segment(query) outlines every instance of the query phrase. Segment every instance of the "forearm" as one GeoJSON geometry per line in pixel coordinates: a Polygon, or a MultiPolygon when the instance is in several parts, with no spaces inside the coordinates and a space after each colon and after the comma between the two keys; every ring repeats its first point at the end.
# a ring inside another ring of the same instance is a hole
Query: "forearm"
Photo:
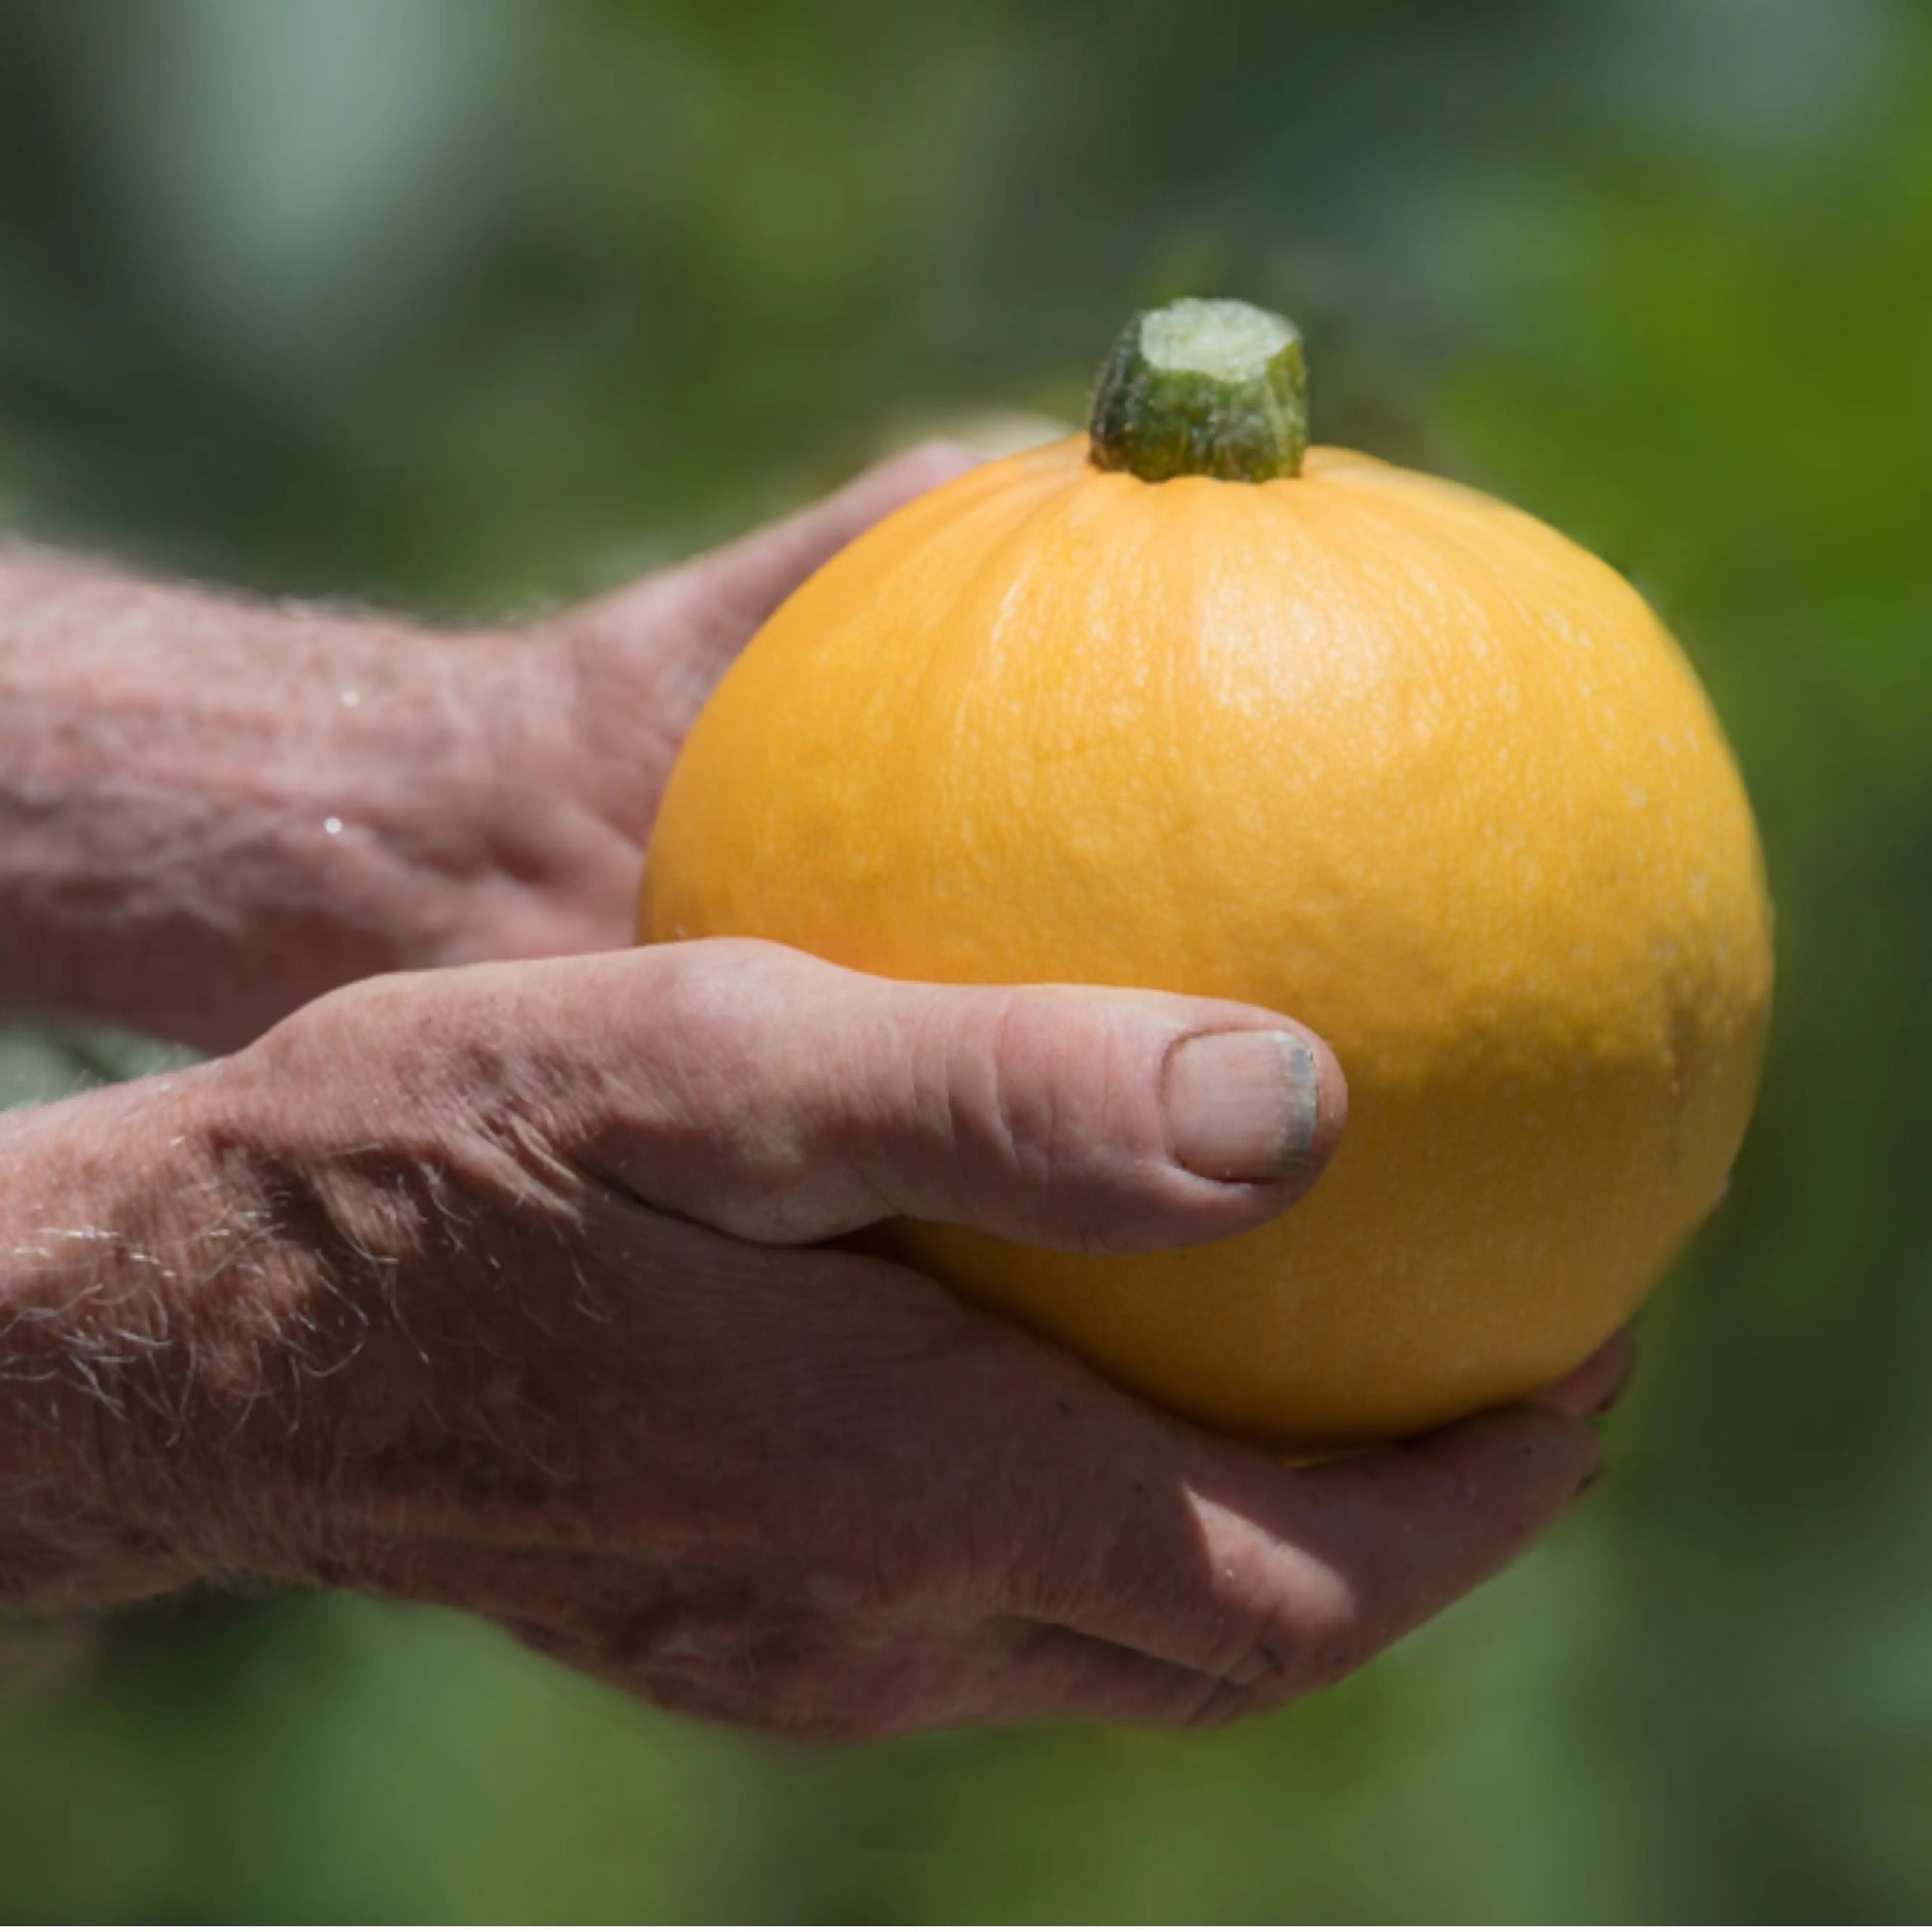
{"type": "Polygon", "coordinates": [[[104,1603],[158,1593],[192,1581],[203,1568],[182,1536],[178,1473],[188,1462],[187,1435],[197,1401],[192,1372],[213,1335],[206,1332],[220,1254],[234,1232],[200,1136],[188,1129],[203,1068],[0,1117],[0,1610],[104,1603]]]}
{"type": "Polygon", "coordinates": [[[529,764],[477,727],[486,717],[534,730],[533,691],[496,704],[479,700],[487,679],[528,681],[523,651],[508,638],[441,636],[394,623],[254,605],[131,581],[34,552],[0,553],[0,1001],[65,1008],[213,1048],[239,1042],[326,988],[379,971],[462,957],[489,893],[514,894],[530,872],[531,818],[497,775],[529,764]]]}

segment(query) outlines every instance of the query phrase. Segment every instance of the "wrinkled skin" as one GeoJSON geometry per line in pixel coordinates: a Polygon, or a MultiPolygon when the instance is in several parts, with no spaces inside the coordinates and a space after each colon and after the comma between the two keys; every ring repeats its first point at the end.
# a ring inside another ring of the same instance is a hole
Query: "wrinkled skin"
{"type": "MultiPolygon", "coordinates": [[[[392,972],[314,999],[313,967],[236,992],[221,946],[250,931],[246,903],[179,925],[204,947],[169,995],[189,1036],[239,1047],[226,1058],[0,1123],[0,1601],[49,1606],[109,1602],[234,1575],[441,1603],[487,1618],[553,1658],[668,1708],[790,1733],[855,1738],[950,1725],[1083,1719],[1174,1725],[1217,1724],[1332,1682],[1498,1570],[1569,1506],[1599,1465],[1587,1416],[1612,1397],[1627,1360],[1618,1341],[1540,1402],[1385,1449],[1304,1469],[1169,1420],[862,1245],[868,1227],[906,1212],[1046,1244],[1127,1249],[1208,1240],[1284,1212],[1318,1177],[1318,1157],[1269,1180],[1204,1178],[1175,1161],[1163,1084],[1175,1042],[1200,1032],[1295,1029],[1292,1020],[1222,1003],[1117,990],[934,988],[873,981],[775,947],[733,941],[461,967],[448,961],[621,946],[643,834],[670,756],[710,682],[789,584],[865,522],[965,460],[921,451],[775,530],[498,644],[475,685],[454,682],[438,645],[439,706],[501,706],[474,728],[503,763],[509,796],[548,802],[400,893],[386,872],[340,870],[358,907],[434,904],[436,917],[383,938],[392,972]]],[[[1322,1152],[1341,1128],[1339,1080],[1324,1086],[1322,1152]]]]}
{"type": "Polygon", "coordinates": [[[165,1110],[178,1175],[146,1251],[195,1294],[146,1307],[144,1345],[130,1350],[119,1302],[118,1434],[98,1493],[144,1496],[145,1542],[127,1543],[108,1503],[92,1587],[121,1595],[229,1572],[438,1602],[486,1616],[549,1655],[669,1708],[812,1736],[861,1737],[943,1725],[1081,1718],[1179,1725],[1220,1723],[1332,1681],[1501,1567],[1580,1492],[1599,1454],[1581,1413],[1607,1398],[1622,1366],[1613,1348],[1546,1402],[1374,1453],[1301,1469],[1156,1415],[1075,1364],[893,1264],[829,1245],[897,1209],[962,1217],[1013,1235],[1138,1244],[1200,1238],[1277,1212],[1307,1180],[1229,1185],[1185,1174],[1166,1159],[1157,1094],[1161,1060],[1177,1035],[1263,1016],[1161,995],[936,989],[872,982],[773,946],[713,942],[640,954],[391,978],[332,995],[233,1059],[180,1078],[165,1110]]]}

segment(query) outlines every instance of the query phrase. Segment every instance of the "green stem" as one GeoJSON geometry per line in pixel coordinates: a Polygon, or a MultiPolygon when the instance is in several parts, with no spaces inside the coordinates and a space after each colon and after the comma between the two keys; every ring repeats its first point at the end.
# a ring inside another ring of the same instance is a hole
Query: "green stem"
{"type": "Polygon", "coordinates": [[[1100,373],[1090,421],[1092,460],[1102,470],[1126,471],[1152,483],[1186,475],[1253,483],[1296,476],[1308,445],[1308,391],[1302,338],[1287,319],[1238,301],[1184,299],[1131,319],[1100,373]]]}

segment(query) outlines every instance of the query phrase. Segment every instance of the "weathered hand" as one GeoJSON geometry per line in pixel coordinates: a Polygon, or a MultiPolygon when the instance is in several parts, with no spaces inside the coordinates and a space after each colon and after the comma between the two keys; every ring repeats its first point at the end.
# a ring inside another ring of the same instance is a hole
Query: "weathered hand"
{"type": "Polygon", "coordinates": [[[480,959],[560,954],[628,942],[644,844],[677,749],[714,685],[772,610],[835,552],[902,503],[971,468],[977,459],[955,444],[927,443],[869,470],[838,491],[794,515],[506,639],[505,673],[448,685],[452,716],[475,713],[463,728],[497,747],[510,811],[526,801],[520,828],[497,842],[507,862],[500,877],[481,876],[471,914],[442,957],[480,959]]]}
{"type": "Polygon", "coordinates": [[[1606,1397],[1620,1370],[1614,1346],[1548,1400],[1352,1459],[1302,1469],[1152,1413],[1072,1362],[890,1262],[824,1245],[897,1213],[957,1220],[1032,1241],[1133,1248],[1211,1239],[1282,1212],[1313,1179],[1342,1122],[1339,1075],[1317,1043],[1319,1104],[1311,1141],[1287,1147],[1281,1121],[1298,1113],[1279,1017],[1224,1003],[1115,990],[946,989],[867,979],[775,946],[714,942],[378,980],[330,996],[228,1061],[194,1070],[154,1103],[177,1173],[138,1246],[143,1294],[64,1300],[55,1272],[36,1276],[53,1315],[17,1324],[60,1360],[89,1362],[87,1442],[105,1445],[95,1500],[55,1511],[50,1538],[91,1522],[99,1568],[128,1589],[231,1571],[445,1603],[488,1617],[552,1656],[671,1708],[788,1731],[852,1737],[946,1725],[1082,1718],[1166,1725],[1215,1724],[1329,1683],[1504,1565],[1576,1496],[1598,1462],[1581,1414],[1606,1397]],[[1188,1071],[1197,1035],[1260,1035],[1246,1080],[1217,1038],[1208,1084],[1188,1071]]]}
{"type": "Polygon", "coordinates": [[[768,612],[827,556],[898,503],[971,465],[964,451],[932,445],[883,466],[796,517],[534,627],[456,634],[338,612],[258,605],[131,578],[41,552],[0,550],[0,1001],[63,1007],[221,1051],[242,1043],[326,991],[382,972],[604,949],[627,942],[644,842],[679,741],[713,683],[768,612]]]}

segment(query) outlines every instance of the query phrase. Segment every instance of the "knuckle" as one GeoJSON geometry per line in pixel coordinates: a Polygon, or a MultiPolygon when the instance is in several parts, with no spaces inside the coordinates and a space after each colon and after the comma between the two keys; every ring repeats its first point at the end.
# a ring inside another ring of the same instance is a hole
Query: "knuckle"
{"type": "Polygon", "coordinates": [[[701,1587],[684,1586],[640,1609],[611,1614],[574,1640],[572,1661],[641,1687],[645,1695],[667,1707],[767,1729],[822,1735],[846,1733],[866,1714],[860,1698],[869,1651],[857,1634],[895,1622],[880,1606],[887,1598],[868,1575],[830,1565],[795,1568],[785,1578],[716,1579],[701,1587]]]}
{"type": "Polygon", "coordinates": [[[1381,1645],[1358,1584],[1320,1561],[1297,1554],[1285,1573],[1276,1577],[1244,1606],[1227,1615],[1222,1640],[1205,1666],[1271,1706],[1328,1688],[1355,1672],[1381,1645]]]}
{"type": "Polygon", "coordinates": [[[1102,1177],[1143,1127],[1130,1100],[1136,1085],[1130,1080],[1111,1031],[1074,1001],[1035,992],[1010,995],[998,1003],[984,1036],[979,1117],[986,1145],[1008,1173],[1041,1186],[1088,1182],[1102,1177]]]}
{"type": "Polygon", "coordinates": [[[810,1616],[828,1631],[864,1628],[896,1617],[916,1607],[925,1594],[916,1555],[889,1547],[882,1540],[869,1546],[863,1564],[825,1564],[815,1569],[802,1581],[801,1591],[810,1616]]]}
{"type": "Polygon", "coordinates": [[[1015,996],[1000,1001],[988,1036],[984,1073],[986,1105],[981,1118],[993,1150],[1004,1166],[1030,1181],[1050,1182],[1063,1159],[1067,1082],[1060,1076],[1058,1042],[1047,1036],[1035,1002],[1015,996]]]}
{"type": "Polygon", "coordinates": [[[733,1031],[733,1022],[757,1007],[757,996],[769,991],[782,966],[783,950],[766,942],[734,937],[663,943],[623,957],[624,962],[641,962],[654,1025],[697,1029],[708,1035],[733,1031]]]}
{"type": "Polygon", "coordinates": [[[1372,1654],[1356,1627],[1339,1627],[1323,1632],[1298,1630],[1289,1634],[1273,1630],[1257,1636],[1228,1666],[1226,1681],[1257,1709],[1274,1708],[1328,1689],[1352,1676],[1372,1654]]]}
{"type": "Polygon", "coordinates": [[[1354,1673],[1380,1646],[1378,1634],[1358,1587],[1323,1564],[1310,1563],[1303,1573],[1292,1603],[1285,1605],[1266,1642],[1256,1648],[1280,1661],[1273,1682],[1283,1695],[1298,1696],[1328,1688],[1354,1673]]]}

